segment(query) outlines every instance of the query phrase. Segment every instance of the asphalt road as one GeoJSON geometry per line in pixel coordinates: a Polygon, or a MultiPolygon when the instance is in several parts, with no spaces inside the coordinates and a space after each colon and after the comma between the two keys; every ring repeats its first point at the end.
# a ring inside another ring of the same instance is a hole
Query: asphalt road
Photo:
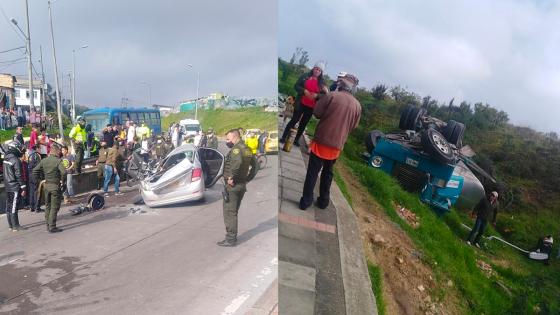
{"type": "Polygon", "coordinates": [[[109,196],[106,209],[73,217],[69,212],[70,207],[63,208],[59,214],[58,226],[64,229],[63,233],[50,234],[46,232],[43,215],[25,211],[20,214],[20,220],[28,229],[10,233],[4,215],[0,217],[0,313],[27,314],[31,313],[56,314],[243,314],[253,306],[277,277],[278,231],[277,226],[278,192],[278,156],[268,156],[268,165],[249,185],[239,213],[239,246],[232,248],[219,247],[214,243],[223,239],[225,232],[222,213],[221,183],[207,190],[206,201],[153,209],[132,203],[138,194],[134,189],[121,196],[109,196]]]}

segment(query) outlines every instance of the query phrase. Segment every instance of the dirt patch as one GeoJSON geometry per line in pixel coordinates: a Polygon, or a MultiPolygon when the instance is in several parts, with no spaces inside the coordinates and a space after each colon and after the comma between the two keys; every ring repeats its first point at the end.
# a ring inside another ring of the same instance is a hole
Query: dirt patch
{"type": "Polygon", "coordinates": [[[415,213],[404,207],[395,203],[392,205],[399,216],[400,217],[411,226],[414,228],[418,228],[419,224],[420,226],[419,220],[415,213]]]}
{"type": "MultiPolygon", "coordinates": [[[[363,246],[368,260],[380,266],[383,271],[384,282],[383,293],[387,314],[461,314],[461,307],[452,281],[448,279],[442,279],[438,282],[429,266],[422,261],[422,253],[416,249],[412,241],[402,229],[387,216],[379,204],[371,197],[345,165],[337,163],[336,168],[346,184],[353,203],[353,209],[358,219],[363,246]],[[441,301],[435,298],[435,291],[445,287],[445,301],[441,301]]],[[[410,220],[414,222],[418,220],[410,220]]]]}

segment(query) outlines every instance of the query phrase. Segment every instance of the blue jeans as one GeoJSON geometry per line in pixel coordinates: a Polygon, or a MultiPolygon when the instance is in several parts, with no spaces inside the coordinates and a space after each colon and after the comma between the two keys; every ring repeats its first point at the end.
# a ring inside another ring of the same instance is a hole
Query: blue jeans
{"type": "Polygon", "coordinates": [[[67,174],[67,178],[66,185],[67,188],[63,193],[64,196],[68,196],[69,197],[74,196],[74,193],[72,183],[73,174],[67,174]]]}
{"type": "Polygon", "coordinates": [[[469,241],[474,243],[478,243],[480,239],[483,234],[487,224],[487,220],[480,217],[477,217],[475,224],[469,235],[468,240],[469,241]]]}
{"type": "Polygon", "coordinates": [[[5,119],[4,117],[0,117],[0,129],[4,130],[6,128],[5,123],[5,119]]]}
{"type": "MultiPolygon", "coordinates": [[[[113,174],[113,167],[109,165],[105,165],[104,168],[104,192],[107,193],[108,189],[109,183],[113,174]]],[[[119,188],[120,178],[117,171],[116,173],[115,171],[115,179],[114,183],[115,191],[117,194],[119,192],[119,188]]]]}

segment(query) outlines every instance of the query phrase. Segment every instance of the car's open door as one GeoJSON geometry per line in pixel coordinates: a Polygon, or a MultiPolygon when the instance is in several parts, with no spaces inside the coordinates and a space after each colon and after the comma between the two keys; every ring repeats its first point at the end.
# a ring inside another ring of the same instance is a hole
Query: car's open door
{"type": "Polygon", "coordinates": [[[209,148],[198,148],[199,155],[205,177],[205,187],[208,188],[214,185],[219,179],[223,174],[224,165],[225,159],[222,153],[217,150],[209,148]]]}

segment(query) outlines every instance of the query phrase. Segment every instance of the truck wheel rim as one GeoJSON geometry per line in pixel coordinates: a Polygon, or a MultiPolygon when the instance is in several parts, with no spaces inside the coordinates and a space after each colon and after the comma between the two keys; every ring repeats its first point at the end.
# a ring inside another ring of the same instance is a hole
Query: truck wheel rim
{"type": "Polygon", "coordinates": [[[440,136],[439,134],[435,133],[433,135],[432,133],[432,138],[435,144],[440,151],[446,154],[450,153],[449,152],[449,147],[445,139],[440,136]]]}
{"type": "Polygon", "coordinates": [[[372,166],[377,168],[381,167],[382,163],[383,163],[383,159],[379,156],[376,156],[372,159],[371,164],[372,166]]]}

